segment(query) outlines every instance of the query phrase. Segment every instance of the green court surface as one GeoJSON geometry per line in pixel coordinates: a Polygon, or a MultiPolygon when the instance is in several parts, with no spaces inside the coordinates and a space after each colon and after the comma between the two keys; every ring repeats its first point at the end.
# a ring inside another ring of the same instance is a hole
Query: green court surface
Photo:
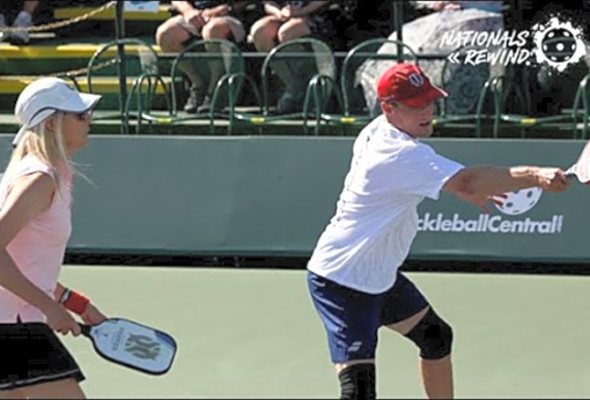
{"type": "MultiPolygon", "coordinates": [[[[179,350],[173,368],[167,375],[153,377],[109,363],[96,355],[88,339],[67,337],[65,341],[80,363],[87,377],[82,386],[89,397],[98,398],[338,398],[338,383],[330,364],[323,330],[308,298],[304,271],[240,269],[68,266],[63,269],[62,282],[87,293],[106,314],[149,324],[171,333],[178,340],[179,350]]],[[[455,367],[456,395],[460,398],[590,398],[590,304],[589,277],[559,276],[409,273],[411,277],[455,328],[455,367]]],[[[410,343],[393,333],[381,331],[378,353],[378,395],[382,398],[423,398],[417,374],[417,352],[410,343]]]]}

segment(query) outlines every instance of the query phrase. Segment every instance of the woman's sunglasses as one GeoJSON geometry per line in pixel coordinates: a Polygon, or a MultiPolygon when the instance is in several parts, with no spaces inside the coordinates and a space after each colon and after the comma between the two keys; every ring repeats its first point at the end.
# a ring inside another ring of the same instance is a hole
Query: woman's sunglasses
{"type": "Polygon", "coordinates": [[[88,112],[74,113],[72,112],[67,114],[71,114],[75,116],[76,116],[77,119],[81,121],[91,120],[92,114],[92,112],[91,111],[87,111],[88,112]]]}

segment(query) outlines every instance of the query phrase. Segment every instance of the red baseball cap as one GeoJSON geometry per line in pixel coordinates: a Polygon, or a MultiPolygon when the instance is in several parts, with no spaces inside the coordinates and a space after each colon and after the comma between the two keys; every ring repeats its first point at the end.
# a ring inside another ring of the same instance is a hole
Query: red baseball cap
{"type": "Polygon", "coordinates": [[[378,96],[381,101],[397,101],[411,108],[423,108],[436,99],[449,95],[440,88],[432,84],[428,77],[417,65],[410,63],[398,63],[387,70],[383,73],[378,82],[377,89],[378,96]]]}

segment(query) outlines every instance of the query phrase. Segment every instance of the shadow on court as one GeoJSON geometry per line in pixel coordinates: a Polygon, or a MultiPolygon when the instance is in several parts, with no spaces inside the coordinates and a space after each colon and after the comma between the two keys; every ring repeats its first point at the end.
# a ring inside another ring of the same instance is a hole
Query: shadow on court
{"type": "MultiPolygon", "coordinates": [[[[339,394],[337,380],[330,364],[324,333],[308,298],[304,271],[179,268],[79,266],[67,265],[62,276],[63,282],[88,294],[107,316],[127,318],[148,324],[173,334],[180,346],[173,368],[166,376],[153,377],[109,363],[96,355],[88,339],[65,337],[65,341],[81,365],[87,377],[82,386],[88,396],[94,398],[336,398],[339,394]]],[[[590,366],[588,362],[590,326],[590,295],[588,277],[408,273],[409,277],[414,280],[436,306],[438,312],[453,324],[456,336],[454,359],[457,397],[470,398],[577,398],[590,398],[590,366]]],[[[378,353],[378,396],[384,398],[423,398],[417,374],[417,352],[410,343],[393,333],[381,331],[378,353]]]]}

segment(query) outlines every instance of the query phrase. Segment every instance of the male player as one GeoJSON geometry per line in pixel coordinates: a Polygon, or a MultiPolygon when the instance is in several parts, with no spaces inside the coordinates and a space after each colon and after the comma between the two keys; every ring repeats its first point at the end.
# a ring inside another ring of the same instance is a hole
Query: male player
{"type": "Polygon", "coordinates": [[[437,153],[419,139],[431,136],[436,100],[448,94],[432,84],[430,80],[416,65],[401,62],[388,70],[379,78],[377,91],[383,113],[362,130],[354,144],[351,165],[333,217],[320,238],[308,264],[308,285],[314,305],[326,329],[331,358],[336,368],[341,388],[341,399],[376,399],[375,360],[378,329],[383,326],[402,334],[419,348],[421,381],[428,398],[452,398],[454,394],[451,355],[453,332],[451,326],[439,316],[414,284],[399,271],[417,232],[417,206],[426,197],[437,200],[442,190],[484,208],[487,201],[495,201],[493,196],[530,187],[539,187],[550,192],[562,192],[570,183],[561,169],[523,166],[509,168],[489,166],[466,167],[437,153]]]}

